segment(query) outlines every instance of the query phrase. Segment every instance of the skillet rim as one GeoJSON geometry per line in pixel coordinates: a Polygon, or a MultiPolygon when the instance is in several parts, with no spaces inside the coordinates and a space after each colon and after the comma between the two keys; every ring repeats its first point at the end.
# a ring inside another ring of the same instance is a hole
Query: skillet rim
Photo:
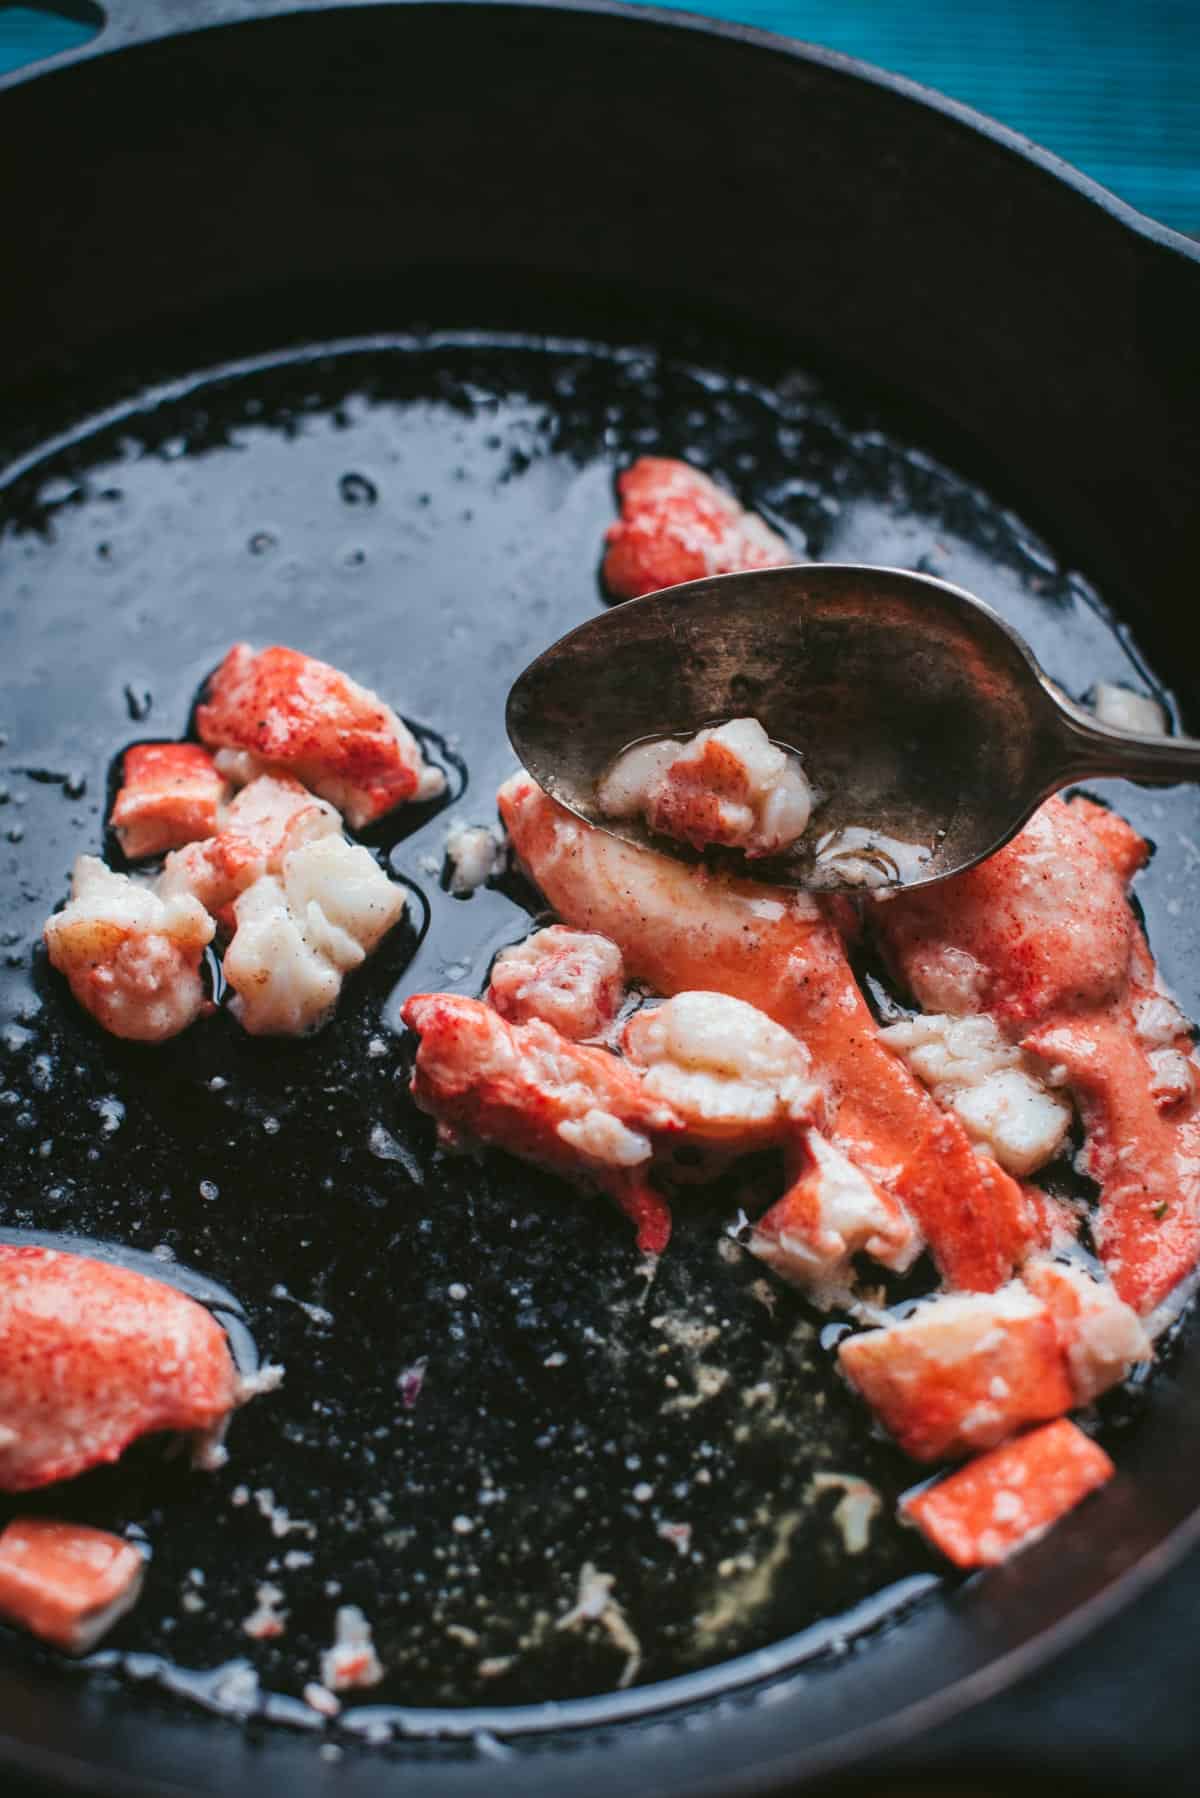
{"type": "MultiPolygon", "coordinates": [[[[838,52],[734,21],[617,0],[332,0],[252,0],[249,9],[231,0],[203,0],[182,25],[167,0],[112,0],[112,15],[89,42],[0,77],[0,95],[92,59],[206,30],[335,13],[377,5],[441,13],[473,7],[594,17],[695,32],[810,65],[896,95],[906,103],[927,109],[1040,171],[1142,241],[1166,252],[1180,264],[1200,264],[1200,242],[1146,216],[1061,158],[995,120],[920,83],[838,52]]],[[[861,1727],[844,1727],[817,1745],[800,1743],[758,1766],[698,1782],[690,1775],[686,1790],[697,1798],[709,1791],[746,1795],[774,1790],[785,1780],[808,1779],[852,1766],[892,1744],[932,1728],[1013,1684],[1085,1637],[1160,1580],[1200,1538],[1200,1506],[1123,1573],[1060,1618],[972,1672],[861,1727]]],[[[101,1769],[60,1750],[0,1738],[0,1766],[69,1783],[72,1790],[176,1797],[195,1788],[101,1769]]],[[[621,1764],[615,1744],[590,1746],[605,1767],[621,1764]]],[[[647,1709],[669,1724],[680,1697],[647,1709]]],[[[585,1731],[600,1721],[580,1720],[585,1731]]],[[[685,1788],[663,1785],[662,1793],[685,1788]]]]}
{"type": "Polygon", "coordinates": [[[990,115],[922,82],[869,61],[817,43],[735,20],[629,0],[246,0],[198,0],[184,24],[169,0],[105,0],[92,6],[88,0],[52,0],[49,9],[84,19],[101,10],[103,20],[90,40],[0,75],[0,94],[79,64],[154,42],[187,37],[205,31],[377,7],[395,10],[446,10],[452,7],[593,16],[695,32],[806,62],[886,91],[909,103],[942,116],[1039,170],[1146,242],[1200,266],[1200,237],[1193,237],[1147,215],[1063,157],[990,115]]]}

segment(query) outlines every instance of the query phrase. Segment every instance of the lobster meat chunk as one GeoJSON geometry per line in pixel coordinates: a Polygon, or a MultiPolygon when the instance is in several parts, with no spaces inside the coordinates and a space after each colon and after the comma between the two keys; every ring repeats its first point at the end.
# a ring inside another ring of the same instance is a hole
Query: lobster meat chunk
{"type": "Polygon", "coordinates": [[[1031,1430],[977,1458],[903,1503],[903,1513],[945,1557],[964,1569],[998,1564],[1036,1540],[1093,1491],[1107,1482],[1115,1470],[1109,1455],[1068,1419],[1063,1418],[1031,1430]]]}
{"type": "Polygon", "coordinates": [[[536,931],[522,942],[501,951],[492,965],[486,999],[503,1017],[516,1024],[540,1019],[574,1042],[601,1036],[614,1022],[625,993],[624,965],[620,950],[605,937],[556,925],[536,931]]]}
{"type": "Polygon", "coordinates": [[[1017,1281],[996,1292],[935,1298],[919,1303],[905,1319],[843,1340],[838,1349],[840,1367],[907,1454],[921,1462],[963,1457],[994,1446],[1023,1426],[1064,1414],[1076,1401],[1055,1320],[1048,1308],[1017,1281]]]}
{"type": "Polygon", "coordinates": [[[75,998],[110,1034],[135,1041],[161,1042],[183,1031],[201,1014],[207,1003],[200,971],[203,952],[215,933],[214,922],[197,899],[185,893],[161,897],[149,886],[125,874],[116,874],[97,858],[80,855],[74,865],[70,902],[45,923],[43,934],[51,964],[66,977],[75,998]]]}
{"type": "Polygon", "coordinates": [[[597,806],[604,815],[620,819],[643,818],[650,831],[676,838],[700,850],[713,845],[739,849],[751,858],[778,854],[795,842],[807,828],[814,798],[797,757],[774,744],[756,719],[747,716],[701,731],[685,743],[665,738],[637,745],[621,755],[597,788],[597,806]]]}
{"type": "Polygon", "coordinates": [[[900,1203],[856,1166],[815,1128],[806,1132],[803,1166],[788,1190],[756,1224],[746,1246],[786,1281],[805,1288],[816,1303],[824,1307],[845,1301],[852,1286],[854,1256],[863,1252],[890,1269],[901,1273],[909,1268],[924,1244],[920,1232],[900,1203]]]}
{"type": "Polygon", "coordinates": [[[86,1654],[136,1602],[142,1587],[145,1563],[135,1546],[110,1533],[79,1524],[40,1518],[17,1518],[0,1531],[0,1617],[70,1655],[86,1654]]]}
{"type": "MultiPolygon", "coordinates": [[[[1196,1266],[1200,1255],[1200,1069],[1187,1036],[1180,1034],[1169,1049],[1156,1042],[1153,1023],[1148,1038],[1138,1029],[1138,1015],[1153,1017],[1160,1002],[1135,988],[1131,1002],[1122,1008],[1045,1027],[1027,1038],[1026,1045],[1065,1078],[1076,1098],[1086,1131],[1082,1167],[1101,1187],[1092,1232],[1096,1247],[1119,1295],[1145,1317],[1153,1313],[1196,1266]],[[1171,1083],[1164,1092],[1162,1060],[1169,1055],[1171,1083]]],[[[1143,951],[1146,971],[1152,971],[1148,953],[1143,951]]]]}
{"type": "Polygon", "coordinates": [[[893,896],[873,908],[876,924],[892,963],[925,1011],[954,1016],[985,1012],[1013,1042],[1049,1019],[1094,1010],[1124,998],[1138,927],[1125,895],[1125,872],[1142,840],[1120,820],[1087,801],[1050,798],[1012,841],[985,861],[945,882],[893,896]]]}
{"type": "Polygon", "coordinates": [[[339,998],[345,975],[364,962],[406,911],[406,890],[383,872],[365,845],[351,846],[339,833],[310,841],[284,856],[280,877],[264,876],[245,890],[233,905],[235,931],[224,958],[223,971],[234,995],[230,1006],[241,1024],[252,1035],[308,1035],[327,1022],[339,998]]]}
{"type": "Polygon", "coordinates": [[[0,1490],[18,1493],[72,1478],[92,1467],[114,1461],[133,1440],[153,1432],[176,1431],[195,1438],[198,1463],[213,1466],[225,1459],[221,1440],[230,1415],[252,1392],[237,1373],[224,1332],[207,1309],[163,1282],[101,1260],[34,1246],[0,1244],[0,1490]]]}
{"type": "Polygon", "coordinates": [[[392,709],[377,696],[331,665],[290,648],[272,646],[256,652],[244,642],[234,646],[211,678],[206,699],[197,709],[197,728],[204,743],[217,751],[216,766],[238,785],[260,773],[286,771],[336,806],[353,829],[363,828],[404,802],[434,798],[445,789],[445,775],[426,763],[414,737],[392,709]]]}
{"type": "Polygon", "coordinates": [[[798,1143],[802,1128],[823,1114],[822,1092],[812,1079],[809,1053],[797,1038],[750,1005],[719,992],[689,991],[635,1014],[624,1028],[621,1047],[630,1064],[643,1071],[643,1092],[669,1106],[693,1138],[731,1148],[737,1155],[777,1144],[798,1143]]]}
{"type": "Polygon", "coordinates": [[[576,820],[522,773],[502,786],[498,804],[517,857],[550,904],[571,927],[602,933],[620,948],[628,971],[668,997],[693,989],[740,999],[803,1041],[811,1057],[813,1076],[825,1089],[829,1139],[872,1179],[904,1200],[945,1272],[943,1236],[954,1250],[960,1214],[974,1210],[985,1220],[1001,1217],[1000,1246],[983,1258],[958,1256],[970,1277],[1000,1285],[1024,1250],[1034,1231],[1022,1194],[996,1166],[982,1167],[957,1121],[945,1116],[898,1056],[885,1046],[851,972],[840,934],[811,896],[685,866],[665,856],[635,847],[576,820]],[[931,1158],[925,1150],[932,1140],[961,1152],[931,1158]],[[902,1188],[906,1179],[917,1200],[910,1204],[902,1188]]]}
{"type": "Polygon", "coordinates": [[[798,560],[782,537],[702,472],[677,459],[649,456],[640,458],[617,478],[621,517],[606,532],[602,577],[609,593],[616,599],[627,599],[701,577],[791,563],[798,560]]]}
{"type": "Polygon", "coordinates": [[[164,897],[190,892],[213,915],[227,934],[233,930],[233,903],[261,877],[280,874],[285,856],[309,842],[341,834],[341,818],[333,806],[318,798],[291,776],[260,775],[243,787],[226,810],[220,831],[208,840],[192,843],[168,856],[156,890],[164,897]]]}
{"type": "Polygon", "coordinates": [[[940,1105],[954,1112],[973,1141],[987,1149],[1008,1173],[1023,1178],[1047,1163],[1062,1149],[1074,1115],[1069,1100],[1046,1086],[1039,1070],[1017,1045],[1008,1042],[988,1016],[957,1017],[923,1014],[882,1029],[882,1040],[901,1054],[912,1071],[927,1085],[940,1105]]]}
{"type": "Polygon", "coordinates": [[[228,792],[228,784],[216,768],[211,753],[201,745],[188,742],[139,743],[124,752],[122,780],[109,820],[125,855],[130,861],[156,856],[196,840],[213,836],[219,828],[220,811],[228,792]]]}
{"type": "Polygon", "coordinates": [[[1095,1278],[1075,1262],[1036,1258],[1028,1261],[1022,1271],[1023,1284],[1052,1312],[1066,1359],[1075,1402],[1084,1405],[1127,1378],[1135,1364],[1151,1359],[1152,1344],[1136,1312],[1121,1298],[1108,1280],[1095,1278]]]}
{"type": "Polygon", "coordinates": [[[639,1248],[648,1253],[661,1253],[670,1236],[670,1213],[665,1199],[649,1184],[649,1167],[658,1142],[681,1134],[684,1126],[668,1105],[648,1095],[637,1075],[609,1052],[571,1042],[541,1020],[512,1025],[484,1003],[449,993],[410,997],[402,1009],[403,1020],[420,1036],[411,1089],[418,1105],[452,1133],[494,1145],[611,1197],[636,1222],[639,1248]]]}

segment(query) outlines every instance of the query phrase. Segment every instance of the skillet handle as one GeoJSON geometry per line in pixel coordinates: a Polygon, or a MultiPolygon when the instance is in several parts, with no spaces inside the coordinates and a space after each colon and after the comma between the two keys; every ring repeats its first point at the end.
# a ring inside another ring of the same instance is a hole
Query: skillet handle
{"type": "Polygon", "coordinates": [[[1118,777],[1153,785],[1200,780],[1200,740],[1166,736],[1146,736],[1104,726],[1075,705],[1054,694],[1058,710],[1056,724],[1057,776],[1060,784],[1080,779],[1118,777]]]}

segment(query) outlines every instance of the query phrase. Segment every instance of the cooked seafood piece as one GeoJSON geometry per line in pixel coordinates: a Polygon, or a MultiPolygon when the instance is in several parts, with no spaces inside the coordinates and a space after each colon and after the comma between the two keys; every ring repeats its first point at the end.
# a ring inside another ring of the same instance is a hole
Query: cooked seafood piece
{"type": "Polygon", "coordinates": [[[135,1604],[141,1590],[146,1562],[135,1546],[108,1532],[73,1523],[40,1518],[16,1518],[0,1532],[0,1617],[71,1655],[85,1654],[135,1604]]]}
{"type": "Polygon", "coordinates": [[[287,771],[337,807],[353,829],[363,828],[405,801],[432,799],[445,789],[445,775],[425,762],[418,744],[396,713],[375,694],[327,663],[289,648],[273,646],[257,652],[242,642],[231,649],[211,679],[206,699],[197,709],[197,728],[204,743],[223,752],[216,757],[217,768],[238,785],[263,772],[287,771]]]}
{"type": "Polygon", "coordinates": [[[504,870],[506,859],[506,846],[498,832],[489,826],[457,822],[448,830],[445,843],[445,855],[448,891],[455,897],[466,898],[504,870]]]}
{"type": "Polygon", "coordinates": [[[403,1020],[420,1038],[410,1087],[417,1103],[451,1133],[499,1147],[610,1196],[634,1221],[642,1251],[660,1253],[670,1236],[670,1213],[665,1199],[649,1182],[649,1168],[657,1143],[683,1134],[683,1124],[668,1105],[646,1093],[638,1076],[612,1053],[571,1042],[541,1020],[511,1025],[485,1003],[449,993],[410,997],[402,1009],[403,1020]]]}
{"type": "Polygon", "coordinates": [[[1085,801],[1049,799],[1010,843],[976,867],[930,887],[899,893],[873,908],[878,931],[900,976],[925,1011],[954,1016],[986,1012],[1009,1039],[1017,1040],[1046,1020],[1099,1008],[1124,997],[1138,927],[1125,895],[1126,866],[1145,859],[1145,843],[1122,821],[1085,801]]]}
{"type": "Polygon", "coordinates": [[[43,934],[51,964],[66,977],[76,1000],[111,1034],[135,1041],[160,1042],[181,1032],[199,1016],[207,1004],[200,968],[203,952],[215,933],[214,922],[191,895],[158,896],[149,886],[127,875],[114,873],[99,859],[80,855],[73,868],[71,901],[45,923],[43,934]]]}
{"type": "Polygon", "coordinates": [[[156,889],[164,898],[179,893],[192,893],[228,932],[233,928],[232,905],[239,895],[264,876],[280,874],[285,856],[303,844],[342,833],[339,812],[290,776],[259,775],[243,788],[226,809],[219,832],[206,841],[193,843],[168,856],[156,889]]]}
{"type": "Polygon", "coordinates": [[[1097,720],[1106,726],[1147,735],[1167,735],[1167,722],[1163,708],[1155,699],[1119,685],[1099,681],[1094,690],[1092,702],[1097,720]]]}
{"type": "Polygon", "coordinates": [[[814,1128],[805,1133],[806,1163],[785,1195],[770,1208],[753,1229],[746,1246],[789,1283],[805,1288],[816,1303],[823,1308],[845,1301],[853,1285],[853,1257],[863,1252],[893,1271],[902,1272],[912,1265],[923,1245],[922,1237],[903,1207],[814,1128]]]}
{"type": "Polygon", "coordinates": [[[388,878],[365,847],[349,845],[340,835],[325,835],[289,852],[283,859],[280,877],[264,876],[245,890],[233,905],[235,929],[224,958],[223,973],[234,994],[230,1008],[251,1035],[295,1035],[311,1033],[327,1021],[338,1000],[345,974],[361,965],[405,912],[406,890],[388,878]]]}
{"type": "Polygon", "coordinates": [[[1038,1221],[1027,1197],[994,1162],[981,1163],[957,1119],[944,1115],[897,1055],[885,1047],[848,964],[842,939],[827,913],[809,895],[742,881],[639,849],[579,821],[549,798],[527,775],[517,774],[502,787],[498,803],[515,851],[533,881],[568,925],[598,932],[619,945],[629,971],[669,997],[689,989],[717,991],[747,1002],[805,1043],[829,1103],[828,1137],[872,1179],[903,1200],[950,1284],[988,1290],[1000,1285],[1037,1239],[1038,1221]]]}
{"type": "Polygon", "coordinates": [[[605,816],[622,819],[642,817],[651,831],[681,840],[700,850],[712,845],[740,849],[751,859],[780,853],[802,836],[809,822],[814,797],[797,756],[773,744],[756,718],[744,717],[699,732],[686,742],[667,739],[638,744],[620,756],[599,785],[596,804],[605,816]]]}
{"type": "Polygon", "coordinates": [[[1053,1088],[1071,1092],[1086,1131],[1081,1166],[1102,1188],[1092,1234],[1118,1294],[1144,1316],[1157,1310],[1200,1261],[1200,1065],[1193,1053],[1188,1026],[1164,992],[1124,888],[1147,857],[1147,845],[1122,819],[1091,801],[1049,800],[1009,845],[975,869],[925,891],[899,895],[878,909],[877,926],[891,956],[919,1000],[947,1013],[985,1013],[1053,1088]]]}
{"type": "Polygon", "coordinates": [[[228,792],[228,784],[217,770],[209,750],[190,742],[139,743],[124,752],[121,782],[109,821],[128,860],[155,856],[193,841],[213,836],[219,828],[219,812],[228,792]]]}
{"type": "Polygon", "coordinates": [[[823,1094],[811,1077],[811,1061],[805,1046],[792,1034],[747,1003],[718,992],[688,991],[634,1015],[624,1029],[621,1048],[631,1064],[643,1070],[643,1091],[672,1108],[692,1137],[733,1147],[738,1154],[777,1143],[790,1144],[800,1153],[800,1136],[805,1126],[823,1115],[823,1094]]]}
{"type": "Polygon", "coordinates": [[[603,936],[551,925],[535,932],[522,942],[501,951],[492,966],[486,1000],[510,1022],[523,1023],[539,1018],[575,1042],[601,1036],[614,1022],[625,992],[624,964],[619,948],[603,936]]]}
{"type": "Polygon", "coordinates": [[[224,1331],[204,1307],[163,1282],[101,1260],[36,1246],[0,1244],[0,1491],[19,1492],[47,1485],[116,1459],[134,1439],[156,1431],[183,1432],[195,1438],[197,1464],[215,1466],[225,1457],[220,1442],[230,1414],[252,1391],[236,1372],[224,1331]]]}
{"type": "Polygon", "coordinates": [[[1101,1188],[1092,1226],[1093,1241],[1118,1294],[1145,1317],[1156,1310],[1196,1267],[1200,1252],[1200,1066],[1187,1033],[1181,1032],[1168,1049],[1139,1033],[1138,1015],[1154,1014],[1156,978],[1149,953],[1139,946],[1129,997],[1123,1006],[1047,1026],[1025,1038],[1025,1045],[1067,1082],[1079,1106],[1086,1135],[1081,1166],[1101,1188]]]}
{"type": "Polygon", "coordinates": [[[607,589],[614,598],[626,599],[700,577],[792,563],[798,559],[783,538],[702,472],[677,459],[647,456],[639,459],[616,480],[622,516],[607,530],[602,574],[607,589]]]}
{"type": "Polygon", "coordinates": [[[1036,1540],[1094,1490],[1105,1483],[1116,1470],[1106,1452],[1065,1417],[1032,1430],[980,1456],[904,1502],[903,1512],[937,1549],[961,1568],[996,1565],[1036,1540]]]}
{"type": "Polygon", "coordinates": [[[1022,1285],[1014,1281],[995,1293],[937,1297],[921,1302],[902,1320],[844,1339],[837,1350],[842,1370],[906,1453],[921,1462],[962,1457],[994,1446],[1025,1425],[1062,1415],[1076,1402],[1062,1345],[1051,1310],[1022,1285]]]}
{"type": "Polygon", "coordinates": [[[1134,1366],[1152,1358],[1152,1345],[1136,1312],[1119,1297],[1109,1281],[1094,1277],[1079,1263],[1037,1258],[1028,1261],[1022,1271],[1022,1282],[1052,1313],[1066,1357],[1075,1403],[1086,1404],[1128,1377],[1134,1366]]]}
{"type": "Polygon", "coordinates": [[[926,1013],[882,1029],[882,1041],[902,1054],[910,1069],[925,1083],[939,1104],[954,1112],[973,1141],[986,1147],[1010,1174],[1028,1176],[1053,1158],[1062,1148],[1072,1124],[1072,1106],[1062,1095],[1048,1088],[1040,1076],[1044,1069],[1001,1034],[994,1020],[986,1016],[953,1017],[926,1013]]]}

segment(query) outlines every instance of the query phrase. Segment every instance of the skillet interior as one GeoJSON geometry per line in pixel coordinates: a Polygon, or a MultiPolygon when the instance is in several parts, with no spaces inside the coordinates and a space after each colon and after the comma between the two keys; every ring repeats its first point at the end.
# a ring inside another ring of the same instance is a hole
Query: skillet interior
{"type": "MultiPolygon", "coordinates": [[[[94,773],[124,741],[175,732],[198,680],[233,634],[297,639],[370,675],[418,719],[452,732],[470,780],[466,809],[486,816],[502,755],[500,699],[514,669],[597,601],[590,577],[599,531],[609,512],[608,471],[638,448],[662,444],[708,461],[755,496],[769,498],[814,554],[912,561],[947,556],[938,569],[1001,604],[1076,693],[1129,665],[1107,626],[1028,527],[921,457],[898,448],[909,437],[894,409],[882,430],[863,402],[839,396],[829,410],[802,378],[775,411],[730,366],[778,390],[794,359],[745,343],[745,320],[729,320],[715,346],[643,298],[621,335],[666,346],[666,359],[428,343],[257,374],[114,427],[9,489],[16,1005],[29,971],[28,935],[61,890],[69,857],[97,836],[100,797],[15,770],[94,773]]],[[[450,1176],[450,1199],[413,1208],[413,1184],[394,1146],[420,1154],[409,1117],[397,1113],[393,1056],[364,1056],[410,938],[357,989],[336,1038],[298,1052],[247,1054],[220,1019],[205,1040],[187,1037],[145,1078],[143,1061],[91,1039],[47,982],[38,1018],[16,1019],[15,1116],[32,1113],[35,1127],[13,1132],[8,1220],[171,1241],[229,1281],[250,1303],[268,1348],[279,1342],[293,1370],[286,1402],[240,1423],[234,1475],[277,1488],[279,1499],[338,1538],[336,1574],[379,1620],[375,1583],[393,1580],[410,1544],[394,1541],[383,1573],[379,1538],[428,1524],[436,1511],[450,1564],[430,1565],[433,1585],[451,1589],[482,1537],[446,1529],[459,1495],[443,1476],[428,1509],[414,1490],[413,1441],[444,1471],[479,1449],[476,1426],[462,1400],[485,1405],[515,1467],[534,1470],[559,1546],[626,1558],[662,1613],[666,1657],[646,1673],[670,1671],[671,1606],[696,1608],[687,1564],[652,1534],[669,1513],[660,1488],[691,1482],[709,1435],[704,1407],[675,1415],[667,1463],[654,1471],[655,1509],[634,1500],[652,1383],[653,1318],[721,1297],[741,1282],[712,1257],[713,1217],[684,1235],[667,1304],[639,1309],[626,1237],[601,1211],[562,1207],[529,1178],[450,1176]],[[609,1352],[567,1371],[543,1365],[592,1313],[595,1334],[614,1338],[614,1294],[636,1344],[617,1385],[609,1352]],[[382,1489],[352,1433],[370,1415],[390,1433],[372,1450],[404,1478],[401,1519],[369,1514],[382,1489]],[[431,1334],[447,1378],[398,1417],[392,1367],[426,1353],[431,1334]],[[566,1498],[573,1409],[586,1411],[587,1498],[566,1498]],[[286,1299],[271,1299],[280,1281],[299,1298],[316,1298],[335,1314],[329,1333],[286,1299]],[[328,1491],[354,1487],[363,1519],[328,1517],[328,1491]],[[89,1104],[112,1093],[126,1117],[110,1137],[89,1104]],[[282,1489],[288,1467],[312,1505],[282,1489]]],[[[1130,1565],[1189,1505],[1186,1484],[1155,1486],[1157,1513],[1134,1530],[1118,1488],[1036,1560],[904,1628],[783,1708],[800,1707],[811,1741],[990,1658],[1130,1565]]],[[[718,1402],[721,1474],[706,1514],[739,1554],[739,1518],[756,1554],[788,1513],[750,1510],[761,1486],[796,1497],[806,1443],[800,1402],[772,1442],[752,1429],[729,1503],[739,1393],[761,1376],[764,1342],[779,1345],[796,1310],[786,1302],[774,1321],[743,1291],[721,1344],[736,1377],[718,1402]]],[[[436,819],[394,851],[435,915],[403,984],[477,985],[489,946],[521,932],[506,900],[480,897],[463,906],[443,897],[422,861],[441,833],[436,819]]],[[[1146,894],[1155,944],[1185,1005],[1198,998],[1187,920],[1173,914],[1190,872],[1192,801],[1123,795],[1123,807],[1160,842],[1146,894]]],[[[49,377],[64,348],[45,334],[28,365],[18,433],[46,436],[133,376],[113,362],[79,380],[67,405],[49,377]]],[[[496,282],[475,317],[526,323],[549,313],[559,330],[589,328],[597,301],[574,286],[496,282]]],[[[427,1610],[414,1591],[384,1590],[383,1606],[420,1618],[406,1693],[442,1699],[462,1680],[464,1643],[442,1635],[433,1650],[427,1610]]],[[[268,1544],[253,1511],[219,1513],[220,1575],[249,1607],[268,1544]]],[[[162,1539],[164,1588],[190,1565],[210,1498],[182,1484],[162,1539]]],[[[144,375],[187,365],[233,322],[204,315],[187,343],[168,329],[127,364],[144,375]]],[[[611,1679],[612,1651],[518,1669],[564,1696],[611,1679]]],[[[828,1607],[820,1550],[781,1615],[759,1615],[765,1641],[828,1607]]],[[[414,314],[412,295],[351,289],[336,309],[343,323],[414,314]]],[[[73,1725],[112,1722],[120,1757],[127,1699],[89,1690],[73,1706],[73,1725]]],[[[537,1565],[544,1539],[532,1540],[524,1571],[561,1601],[577,1567],[537,1565]]],[[[919,1551],[892,1538],[865,1583],[923,1566],[919,1551]]],[[[1151,1398],[1152,1418],[1129,1447],[1154,1459],[1154,1413],[1188,1403],[1168,1379],[1151,1398]]],[[[306,293],[288,308],[293,321],[314,329],[330,316],[328,294],[306,293]]],[[[857,1465],[893,1488],[902,1475],[882,1451],[859,1447],[857,1465]]],[[[160,1739],[186,1760],[194,1726],[173,1717],[160,1739]]],[[[462,314],[463,296],[425,287],[433,317],[462,314]]],[[[252,347],[270,314],[247,303],[241,348],[252,347]]],[[[499,36],[523,66],[531,40],[503,25],[499,36]]],[[[130,1487],[111,1483],[102,1497],[128,1516],[130,1487]]],[[[462,1482],[462,1515],[478,1519],[475,1479],[462,1482]]],[[[228,1741],[203,1750],[235,1778],[228,1741]]],[[[439,8],[416,15],[436,51],[439,8]]],[[[593,30],[601,23],[555,18],[553,29],[593,30]]],[[[815,1384],[837,1400],[818,1358],[815,1384]]]]}

